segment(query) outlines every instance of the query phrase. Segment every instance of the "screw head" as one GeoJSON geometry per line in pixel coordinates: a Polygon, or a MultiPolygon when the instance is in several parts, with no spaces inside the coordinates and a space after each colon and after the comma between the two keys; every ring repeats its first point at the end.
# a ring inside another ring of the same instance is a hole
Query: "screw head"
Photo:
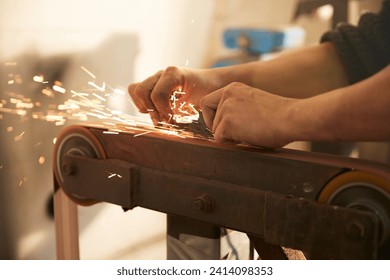
{"type": "Polygon", "coordinates": [[[68,162],[65,162],[62,167],[62,172],[63,170],[64,174],[69,176],[70,175],[74,174],[75,170],[72,164],[68,162]]]}
{"type": "Polygon", "coordinates": [[[204,201],[202,199],[198,198],[196,198],[194,202],[194,208],[197,210],[203,210],[205,206],[204,201]]]}
{"type": "Polygon", "coordinates": [[[213,206],[213,202],[211,198],[208,195],[204,194],[195,199],[194,202],[194,207],[196,210],[200,210],[205,212],[209,212],[212,210],[213,206]]]}

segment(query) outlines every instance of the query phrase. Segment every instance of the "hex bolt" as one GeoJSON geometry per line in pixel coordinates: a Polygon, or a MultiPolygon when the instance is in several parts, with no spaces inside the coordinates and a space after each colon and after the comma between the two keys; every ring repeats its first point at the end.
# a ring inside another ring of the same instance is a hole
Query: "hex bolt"
{"type": "Polygon", "coordinates": [[[211,198],[208,195],[204,194],[195,199],[193,204],[195,209],[198,210],[200,210],[205,212],[209,212],[212,210],[213,206],[213,202],[211,198]]]}
{"type": "Polygon", "coordinates": [[[71,175],[75,173],[75,169],[73,165],[71,163],[67,162],[65,162],[62,167],[62,171],[63,171],[65,175],[71,175]]]}
{"type": "Polygon", "coordinates": [[[363,238],[365,235],[365,229],[363,225],[361,223],[357,222],[353,222],[349,224],[347,228],[347,236],[351,239],[355,240],[359,240],[363,238]]]}

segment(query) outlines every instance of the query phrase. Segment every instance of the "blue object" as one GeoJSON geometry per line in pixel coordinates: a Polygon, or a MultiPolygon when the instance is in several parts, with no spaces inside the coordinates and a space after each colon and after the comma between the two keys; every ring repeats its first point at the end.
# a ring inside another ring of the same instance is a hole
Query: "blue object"
{"type": "Polygon", "coordinates": [[[274,51],[283,47],[284,45],[285,33],[281,31],[277,31],[265,29],[256,29],[258,28],[244,29],[238,28],[236,29],[228,29],[224,31],[223,38],[224,44],[227,48],[234,49],[243,49],[252,54],[259,54],[268,53],[274,51]]]}

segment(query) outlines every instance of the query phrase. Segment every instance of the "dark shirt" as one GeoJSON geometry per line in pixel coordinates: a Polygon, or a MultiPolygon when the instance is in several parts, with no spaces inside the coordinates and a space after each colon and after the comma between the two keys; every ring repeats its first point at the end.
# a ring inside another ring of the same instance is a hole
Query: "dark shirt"
{"type": "Polygon", "coordinates": [[[326,42],[330,41],[334,44],[344,66],[351,83],[355,83],[368,77],[371,76],[390,64],[390,0],[384,0],[381,11],[377,14],[370,13],[366,13],[362,15],[357,26],[353,26],[346,23],[340,23],[335,30],[326,33],[321,37],[321,42],[326,42]]]}

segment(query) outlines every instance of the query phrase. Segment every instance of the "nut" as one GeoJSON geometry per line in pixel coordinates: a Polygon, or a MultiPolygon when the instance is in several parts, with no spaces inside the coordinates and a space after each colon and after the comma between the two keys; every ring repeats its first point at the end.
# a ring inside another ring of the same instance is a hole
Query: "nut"
{"type": "Polygon", "coordinates": [[[200,210],[206,212],[210,212],[213,208],[213,202],[211,198],[208,195],[204,194],[195,199],[194,202],[194,207],[196,210],[200,210]]]}

